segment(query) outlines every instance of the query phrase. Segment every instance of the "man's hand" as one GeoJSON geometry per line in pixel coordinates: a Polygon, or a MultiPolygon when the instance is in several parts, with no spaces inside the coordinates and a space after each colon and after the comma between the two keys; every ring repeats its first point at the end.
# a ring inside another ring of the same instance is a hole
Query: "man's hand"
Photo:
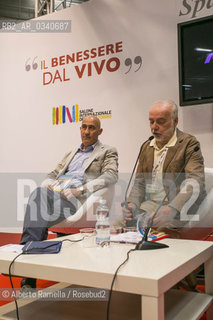
{"type": "Polygon", "coordinates": [[[46,184],[41,187],[46,188],[47,188],[53,191],[54,191],[54,187],[59,183],[57,179],[56,181],[55,181],[51,184],[46,184]]]}
{"type": "Polygon", "coordinates": [[[132,203],[128,203],[127,206],[127,208],[124,204],[122,207],[123,214],[125,222],[127,221],[131,221],[133,218],[132,210],[133,212],[136,208],[136,205],[132,203]]]}
{"type": "Polygon", "coordinates": [[[156,217],[154,218],[153,225],[155,227],[159,227],[157,228],[164,226],[173,220],[177,213],[176,209],[173,208],[166,205],[164,206],[162,206],[157,213],[156,217]]]}
{"type": "Polygon", "coordinates": [[[68,188],[66,189],[62,191],[61,190],[61,194],[65,199],[69,200],[73,197],[77,197],[76,198],[80,196],[81,195],[81,191],[77,188],[68,188]]]}

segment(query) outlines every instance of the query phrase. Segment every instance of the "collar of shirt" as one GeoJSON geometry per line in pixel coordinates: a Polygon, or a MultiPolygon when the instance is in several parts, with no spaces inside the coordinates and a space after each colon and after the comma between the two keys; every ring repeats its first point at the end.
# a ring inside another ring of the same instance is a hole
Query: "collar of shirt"
{"type": "Polygon", "coordinates": [[[79,145],[81,146],[79,147],[77,152],[89,152],[93,151],[98,142],[98,141],[92,145],[87,147],[86,150],[84,150],[82,149],[83,145],[84,144],[79,145]]]}
{"type": "Polygon", "coordinates": [[[152,141],[151,139],[150,146],[154,147],[157,151],[162,151],[166,148],[167,148],[171,147],[175,145],[177,141],[177,135],[176,128],[173,135],[174,136],[172,136],[166,145],[163,145],[165,146],[161,149],[159,149],[156,143],[156,139],[154,138],[152,141]]]}

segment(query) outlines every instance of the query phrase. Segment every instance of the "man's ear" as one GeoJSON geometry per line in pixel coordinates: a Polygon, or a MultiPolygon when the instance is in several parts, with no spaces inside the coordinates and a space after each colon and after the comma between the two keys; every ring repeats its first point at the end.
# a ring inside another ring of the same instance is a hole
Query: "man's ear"
{"type": "Polygon", "coordinates": [[[174,120],[175,126],[176,127],[178,123],[178,118],[177,116],[174,120]]]}
{"type": "Polygon", "coordinates": [[[101,127],[99,130],[99,135],[101,135],[103,131],[103,129],[101,127]]]}

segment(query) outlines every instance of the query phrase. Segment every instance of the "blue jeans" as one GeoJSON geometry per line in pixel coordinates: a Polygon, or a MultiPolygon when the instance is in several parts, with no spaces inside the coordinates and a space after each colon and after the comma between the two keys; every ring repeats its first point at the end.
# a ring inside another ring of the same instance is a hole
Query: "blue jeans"
{"type": "Polygon", "coordinates": [[[34,190],[31,194],[29,198],[27,206],[24,220],[23,231],[21,239],[20,244],[24,244],[29,241],[41,241],[47,239],[48,232],[48,228],[62,221],[69,216],[74,214],[77,210],[77,198],[71,198],[71,201],[67,200],[61,196],[60,192],[50,190],[47,188],[43,188],[39,187],[34,190]]]}

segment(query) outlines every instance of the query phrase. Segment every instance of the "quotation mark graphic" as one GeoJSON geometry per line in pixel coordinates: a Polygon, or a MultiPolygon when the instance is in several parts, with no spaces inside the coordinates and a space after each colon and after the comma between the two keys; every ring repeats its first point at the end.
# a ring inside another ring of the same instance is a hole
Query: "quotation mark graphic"
{"type": "Polygon", "coordinates": [[[35,70],[38,68],[38,63],[34,61],[38,58],[37,56],[32,60],[32,64],[30,64],[30,62],[31,58],[28,58],[25,64],[25,69],[26,71],[30,71],[31,69],[31,65],[32,67],[32,69],[35,70]]]}
{"type": "MultiPolygon", "coordinates": [[[[133,72],[136,72],[141,68],[142,64],[142,60],[141,56],[137,56],[134,58],[134,62],[137,66],[138,65],[140,66],[133,72]]],[[[126,74],[130,71],[132,66],[132,62],[131,58],[127,58],[124,63],[125,63],[126,66],[130,68],[129,69],[127,72],[124,73],[126,74]]]]}

